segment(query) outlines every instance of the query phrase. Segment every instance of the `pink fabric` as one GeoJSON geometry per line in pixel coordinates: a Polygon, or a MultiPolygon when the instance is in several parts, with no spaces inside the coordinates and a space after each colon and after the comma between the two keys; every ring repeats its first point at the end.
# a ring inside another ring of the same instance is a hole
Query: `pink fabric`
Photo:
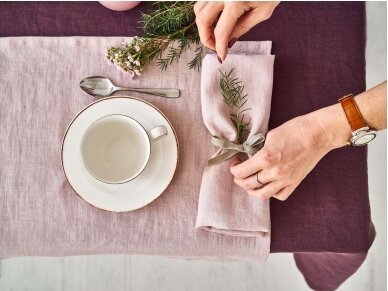
{"type": "MultiPolygon", "coordinates": [[[[0,257],[21,256],[54,256],[100,254],[140,254],[174,256],[190,258],[210,258],[226,260],[246,260],[261,261],[266,251],[255,237],[246,237],[226,235],[195,228],[202,174],[208,159],[216,150],[209,143],[211,135],[202,122],[200,93],[200,73],[195,70],[187,70],[187,64],[193,57],[193,53],[185,53],[180,63],[173,63],[170,68],[162,72],[155,64],[148,67],[141,78],[132,80],[104,60],[105,48],[120,43],[129,38],[79,37],[13,37],[0,39],[0,122],[1,126],[0,147],[0,257]],[[71,188],[67,182],[61,168],[61,144],[64,133],[72,118],[85,106],[96,100],[79,89],[79,80],[92,75],[109,76],[116,85],[140,87],[168,87],[181,89],[181,98],[172,100],[143,94],[130,93],[152,103],[162,110],[173,124],[179,140],[179,164],[172,183],[161,196],[150,204],[138,210],[125,213],[113,213],[98,209],[84,202],[71,188]]],[[[246,42],[236,45],[236,50],[256,50],[258,42],[246,42]]],[[[225,197],[235,195],[230,191],[225,191],[225,197]]]]}
{"type": "MultiPolygon", "coordinates": [[[[235,142],[237,137],[235,129],[230,118],[231,110],[224,102],[219,85],[220,75],[219,71],[228,72],[234,67],[233,77],[240,79],[245,87],[244,93],[249,95],[247,101],[243,108],[250,108],[245,114],[247,120],[251,119],[250,124],[251,130],[249,136],[259,133],[267,133],[271,103],[274,56],[270,55],[271,47],[271,42],[258,42],[256,47],[251,47],[251,50],[242,50],[237,44],[235,52],[229,54],[223,64],[219,64],[215,54],[209,54],[204,57],[201,79],[201,93],[202,111],[204,122],[211,134],[235,142]]],[[[269,201],[262,201],[250,196],[233,182],[233,177],[230,173],[230,165],[234,158],[210,167],[204,170],[201,186],[196,227],[224,234],[224,235],[254,237],[261,250],[261,258],[264,262],[270,251],[270,224],[269,201]]],[[[210,140],[205,140],[203,145],[212,147],[213,151],[217,151],[216,156],[221,152],[210,144],[210,140]]]]}

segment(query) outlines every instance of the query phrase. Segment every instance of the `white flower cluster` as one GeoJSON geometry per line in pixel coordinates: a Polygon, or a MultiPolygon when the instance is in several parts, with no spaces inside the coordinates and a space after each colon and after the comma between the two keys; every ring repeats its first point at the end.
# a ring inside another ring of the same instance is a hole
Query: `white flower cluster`
{"type": "Polygon", "coordinates": [[[106,54],[107,59],[112,63],[118,67],[122,71],[130,74],[132,78],[136,76],[141,76],[141,71],[143,70],[144,66],[141,61],[140,56],[141,58],[141,51],[142,39],[135,36],[130,42],[121,44],[121,47],[111,47],[107,49],[106,54]]]}

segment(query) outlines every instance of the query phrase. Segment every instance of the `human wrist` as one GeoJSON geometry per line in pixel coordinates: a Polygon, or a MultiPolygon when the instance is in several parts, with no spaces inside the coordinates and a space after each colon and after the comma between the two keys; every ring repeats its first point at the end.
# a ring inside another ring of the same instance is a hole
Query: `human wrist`
{"type": "Polygon", "coordinates": [[[387,122],[387,93],[386,86],[387,82],[386,81],[356,96],[355,97],[355,101],[367,125],[371,128],[375,130],[381,130],[386,128],[387,122]]]}
{"type": "Polygon", "coordinates": [[[350,126],[346,117],[340,104],[339,103],[334,105],[326,107],[310,113],[311,117],[318,123],[322,130],[325,136],[325,140],[327,149],[330,150],[348,145],[350,140],[352,136],[352,132],[350,126]]]}

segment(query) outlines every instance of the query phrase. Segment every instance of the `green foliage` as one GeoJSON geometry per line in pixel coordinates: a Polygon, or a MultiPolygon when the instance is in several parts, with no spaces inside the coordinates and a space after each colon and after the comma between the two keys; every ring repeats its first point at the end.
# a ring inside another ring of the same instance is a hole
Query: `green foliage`
{"type": "Polygon", "coordinates": [[[245,120],[245,117],[243,113],[244,112],[248,110],[250,110],[250,108],[249,108],[236,113],[232,113],[230,118],[236,130],[237,134],[237,139],[240,144],[241,144],[246,141],[250,131],[249,124],[250,126],[250,119],[247,123],[245,120]]]}
{"type": "Polygon", "coordinates": [[[157,53],[153,54],[157,57],[157,63],[160,68],[164,70],[175,61],[179,60],[182,54],[186,49],[190,48],[190,44],[194,44],[199,45],[195,51],[195,56],[193,60],[189,62],[189,68],[199,68],[201,63],[202,55],[202,45],[199,44],[199,35],[195,20],[194,8],[195,1],[183,1],[181,2],[157,2],[153,4],[153,9],[147,14],[142,14],[140,23],[144,30],[144,37],[149,38],[151,42],[160,40],[161,39],[168,43],[168,46],[163,46],[158,49],[157,46],[157,53]],[[163,52],[168,48],[167,53],[162,57],[163,52]]]}
{"type": "Polygon", "coordinates": [[[151,12],[147,14],[142,14],[140,22],[144,31],[144,37],[154,38],[165,37],[175,40],[180,40],[184,39],[193,41],[199,43],[199,36],[197,28],[195,24],[195,15],[193,9],[195,1],[169,2],[154,2],[151,12]]]}
{"type": "Polygon", "coordinates": [[[234,69],[233,67],[229,72],[222,72],[220,69],[221,76],[219,84],[223,98],[224,103],[230,108],[234,110],[231,114],[230,118],[236,130],[238,142],[241,144],[246,140],[250,130],[249,129],[250,120],[245,122],[244,112],[250,110],[250,108],[242,109],[242,107],[246,104],[248,95],[244,93],[244,87],[239,79],[232,76],[234,69]]]}
{"type": "Polygon", "coordinates": [[[244,87],[238,79],[239,78],[233,78],[232,75],[234,71],[234,67],[228,72],[222,72],[220,69],[221,77],[220,82],[220,86],[223,97],[224,102],[231,108],[237,107],[240,108],[246,103],[247,99],[247,94],[244,95],[243,90],[244,92],[244,87]]]}
{"type": "Polygon", "coordinates": [[[174,62],[178,62],[183,52],[195,44],[194,57],[188,64],[189,69],[199,69],[201,64],[203,47],[200,43],[200,39],[197,27],[195,21],[194,7],[195,1],[178,1],[174,2],[164,1],[153,3],[149,12],[142,14],[139,23],[143,29],[144,33],[143,37],[117,48],[113,47],[108,49],[107,54],[108,59],[124,71],[139,76],[145,65],[149,64],[153,59],[157,59],[157,64],[162,70],[166,70],[168,66],[174,62]],[[127,58],[131,60],[128,64],[127,58]],[[136,61],[140,64],[134,65],[136,61]],[[138,51],[134,48],[138,46],[138,51]]]}
{"type": "Polygon", "coordinates": [[[195,53],[195,57],[188,63],[189,69],[197,68],[198,69],[200,68],[203,52],[203,46],[201,45],[197,47],[194,52],[195,53]]]}

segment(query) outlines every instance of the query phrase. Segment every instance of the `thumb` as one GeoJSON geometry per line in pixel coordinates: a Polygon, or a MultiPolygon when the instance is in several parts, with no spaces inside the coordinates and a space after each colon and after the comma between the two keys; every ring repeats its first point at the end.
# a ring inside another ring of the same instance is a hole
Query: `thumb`
{"type": "Polygon", "coordinates": [[[230,36],[230,39],[234,38],[238,38],[249,31],[252,28],[256,25],[268,19],[268,17],[265,17],[257,8],[246,13],[238,19],[234,28],[230,36]]]}

